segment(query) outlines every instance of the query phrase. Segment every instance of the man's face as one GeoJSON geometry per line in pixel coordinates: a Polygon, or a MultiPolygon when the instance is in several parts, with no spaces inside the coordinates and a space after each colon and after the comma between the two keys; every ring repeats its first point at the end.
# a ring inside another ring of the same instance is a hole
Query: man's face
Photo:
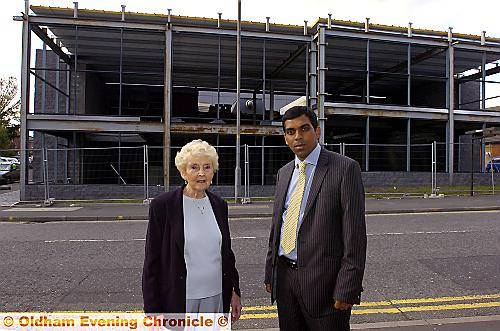
{"type": "Polygon", "coordinates": [[[284,124],[285,128],[284,132],[285,142],[299,159],[302,161],[306,158],[317,145],[320,134],[320,130],[319,125],[315,130],[313,127],[309,119],[305,114],[292,119],[286,120],[284,124]]]}

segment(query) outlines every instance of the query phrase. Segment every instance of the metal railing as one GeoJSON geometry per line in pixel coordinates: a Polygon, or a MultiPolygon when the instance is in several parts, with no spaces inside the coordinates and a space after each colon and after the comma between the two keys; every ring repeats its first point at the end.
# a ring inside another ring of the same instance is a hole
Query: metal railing
{"type": "MultiPolygon", "coordinates": [[[[49,201],[53,199],[83,200],[90,199],[131,199],[147,201],[164,190],[163,147],[143,145],[131,147],[81,148],[33,148],[26,151],[30,161],[26,174],[27,199],[49,201]]],[[[325,148],[356,160],[364,173],[367,191],[374,192],[385,187],[395,187],[399,190],[404,190],[406,186],[425,188],[425,192],[436,195],[444,191],[462,193],[470,191],[489,193],[495,193],[495,181],[500,175],[500,165],[498,160],[492,163],[491,159],[500,157],[500,144],[478,144],[474,145],[463,143],[454,144],[455,156],[454,175],[447,173],[448,165],[448,152],[446,144],[435,142],[429,144],[402,145],[364,144],[325,144],[325,148]],[[388,171],[391,175],[390,179],[385,175],[388,171]]],[[[278,170],[295,157],[288,146],[251,146],[246,144],[241,146],[242,164],[242,183],[239,196],[245,203],[258,196],[272,196],[278,170]]],[[[219,168],[212,181],[215,189],[223,189],[228,198],[234,190],[235,146],[215,146],[219,156],[219,168]]],[[[181,147],[171,147],[169,151],[170,155],[170,169],[168,174],[171,188],[179,185],[184,182],[175,166],[175,156],[181,147]]],[[[20,155],[20,150],[0,150],[0,156],[6,157],[20,155]]],[[[12,172],[10,177],[16,180],[20,177],[12,172]]],[[[5,175],[0,172],[0,181],[5,175]]]]}

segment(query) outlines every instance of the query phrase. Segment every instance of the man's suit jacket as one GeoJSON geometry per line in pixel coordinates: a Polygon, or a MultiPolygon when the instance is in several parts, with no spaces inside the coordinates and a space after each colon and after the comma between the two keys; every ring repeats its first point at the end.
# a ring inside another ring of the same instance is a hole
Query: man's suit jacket
{"type": "MultiPolygon", "coordinates": [[[[297,240],[297,257],[299,286],[304,305],[312,317],[320,317],[332,312],[331,306],[335,299],[352,304],[359,304],[366,257],[366,236],[364,191],[359,164],[350,158],[326,150],[322,147],[312,182],[297,240]]],[[[271,302],[276,301],[278,251],[285,201],[294,166],[294,160],[279,169],[275,196],[273,220],[269,241],[269,248],[266,261],[265,284],[272,284],[271,302]]]]}
{"type": "MultiPolygon", "coordinates": [[[[144,305],[144,312],[149,313],[184,313],[186,308],[186,266],[184,256],[184,243],[183,186],[174,191],[163,193],[151,201],[149,212],[149,221],[146,238],[144,268],[143,266],[142,286],[144,305]]],[[[240,297],[239,276],[235,266],[235,257],[231,247],[231,242],[228,221],[228,207],[226,202],[216,195],[208,191],[206,193],[210,202],[222,236],[221,252],[222,262],[222,281],[223,311],[228,313],[233,289],[240,297]]]]}

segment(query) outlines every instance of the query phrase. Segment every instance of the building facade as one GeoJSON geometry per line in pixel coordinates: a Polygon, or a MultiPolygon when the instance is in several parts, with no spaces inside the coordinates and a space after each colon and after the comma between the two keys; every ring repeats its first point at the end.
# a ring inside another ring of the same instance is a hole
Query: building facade
{"type": "MultiPolygon", "coordinates": [[[[27,0],[26,14],[17,20],[23,20],[22,145],[27,146],[27,137],[34,136],[34,149],[23,152],[23,158],[33,155],[33,171],[24,165],[21,172],[22,200],[36,199],[43,190],[41,183],[49,182],[59,197],[75,190],[75,185],[106,194],[126,185],[146,185],[166,189],[181,182],[172,161],[178,148],[194,138],[201,138],[219,147],[220,169],[215,184],[230,187],[234,184],[236,155],[237,23],[233,20],[150,14],[79,9],[30,6],[27,0]]],[[[470,155],[470,138],[467,131],[500,125],[500,112],[497,108],[500,92],[500,40],[483,35],[475,36],[444,32],[372,24],[340,21],[327,17],[311,25],[297,26],[273,23],[241,22],[241,143],[242,167],[248,184],[261,187],[274,185],[276,170],[292,157],[283,143],[279,112],[294,104],[316,107],[322,131],[321,144],[356,159],[369,179],[379,176],[385,182],[391,174],[430,172],[433,154],[437,171],[450,178],[468,170],[471,166],[463,162],[463,155],[470,155]],[[435,152],[428,149],[435,142],[435,152]]],[[[476,172],[484,167],[484,146],[477,142],[476,172]]]]}

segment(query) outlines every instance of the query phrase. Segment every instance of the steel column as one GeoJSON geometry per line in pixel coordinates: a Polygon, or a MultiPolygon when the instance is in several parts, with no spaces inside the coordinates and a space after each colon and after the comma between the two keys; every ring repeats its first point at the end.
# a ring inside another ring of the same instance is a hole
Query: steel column
{"type": "Polygon", "coordinates": [[[70,70],[71,68],[69,64],[66,64],[66,69],[69,71],[66,71],[66,96],[65,113],[68,114],[70,113],[71,95],[71,74],[70,70]]]}
{"type": "Polygon", "coordinates": [[[311,53],[309,57],[309,74],[308,78],[309,84],[309,100],[307,100],[307,105],[310,107],[317,104],[317,49],[317,45],[316,41],[310,42],[309,52],[311,53]]]}
{"type": "Polygon", "coordinates": [[[369,172],[369,165],[370,145],[370,116],[367,116],[366,121],[365,141],[365,171],[369,172]]]}
{"type": "Polygon", "coordinates": [[[411,45],[409,42],[407,50],[407,105],[410,106],[411,106],[411,45]]]}
{"type": "Polygon", "coordinates": [[[121,116],[122,114],[122,101],[123,71],[123,28],[121,28],[120,31],[120,46],[119,67],[119,102],[118,115],[121,116]]]}
{"type": "Polygon", "coordinates": [[[449,168],[449,152],[450,148],[449,143],[449,121],[446,122],[445,131],[445,155],[446,153],[445,159],[446,157],[445,166],[445,171],[447,172],[449,168]]]}
{"type": "MultiPolygon", "coordinates": [[[[220,88],[221,68],[221,38],[222,37],[218,36],[218,66],[217,85],[217,120],[221,119],[220,118],[220,88]]],[[[219,25],[220,23],[220,14],[219,16],[219,25]]]]}
{"type": "Polygon", "coordinates": [[[265,104],[266,88],[266,41],[264,38],[263,43],[263,60],[262,79],[262,95],[263,109],[262,120],[265,120],[266,102],[265,104]]]}
{"type": "MultiPolygon", "coordinates": [[[[59,71],[60,69],[60,57],[56,54],[57,59],[56,66],[56,75],[55,84],[58,91],[55,92],[58,92],[60,89],[60,76],[61,72],[59,71]]],[[[59,114],[59,107],[60,109],[59,100],[59,94],[60,93],[55,93],[55,113],[58,114],[59,114]]]]}
{"type": "MultiPolygon", "coordinates": [[[[66,89],[67,95],[65,105],[65,114],[69,115],[70,111],[70,92],[71,94],[70,79],[71,75],[70,70],[70,65],[66,63],[66,69],[68,69],[68,71],[66,71],[66,89]]],[[[64,183],[68,183],[68,177],[69,172],[68,167],[68,156],[69,140],[70,139],[66,138],[66,147],[64,153],[64,183]]]]}
{"type": "Polygon", "coordinates": [[[481,69],[481,75],[482,79],[481,84],[481,110],[485,110],[486,108],[486,60],[486,52],[483,52],[482,56],[481,69]]]}
{"type": "MultiPolygon", "coordinates": [[[[480,153],[481,157],[481,163],[480,161],[481,168],[480,172],[485,172],[486,164],[486,158],[485,160],[486,152],[486,145],[483,138],[482,140],[481,138],[481,149],[480,153]]],[[[487,127],[487,123],[483,123],[482,128],[483,132],[485,131],[487,127]]]]}
{"type": "Polygon", "coordinates": [[[273,87],[272,80],[270,80],[269,88],[270,92],[270,108],[269,113],[271,123],[274,119],[274,92],[273,87]]]}
{"type": "Polygon", "coordinates": [[[309,61],[310,63],[309,57],[310,51],[310,47],[308,44],[305,50],[305,70],[306,74],[305,78],[306,84],[305,92],[306,102],[306,106],[309,110],[310,108],[310,87],[309,89],[310,80],[309,78],[310,74],[309,61]]]}
{"type": "Polygon", "coordinates": [[[20,123],[21,156],[20,183],[20,200],[22,201],[26,200],[26,186],[28,178],[28,155],[27,150],[28,146],[27,115],[29,111],[30,93],[29,89],[30,83],[29,71],[28,70],[30,62],[31,44],[29,20],[29,0],[25,0],[25,10],[23,14],[22,46],[21,84],[21,100],[20,123]]]}
{"type": "MultiPolygon", "coordinates": [[[[55,149],[55,158],[54,163],[55,161],[54,174],[55,182],[57,185],[59,174],[58,168],[59,164],[58,159],[59,150],[58,152],[59,143],[59,139],[56,135],[55,140],[56,140],[55,149]]],[[[60,76],[61,72],[59,71],[60,67],[60,59],[59,54],[58,56],[56,52],[57,61],[56,64],[56,79],[55,84],[58,89],[59,89],[60,85],[60,76]]],[[[59,93],[55,92],[55,113],[59,115],[59,107],[60,109],[59,100],[59,93]]]]}
{"type": "Polygon", "coordinates": [[[172,94],[172,30],[167,27],[165,33],[165,53],[164,76],[164,114],[163,147],[163,168],[164,190],[168,191],[170,187],[170,183],[169,176],[170,172],[171,140],[170,132],[171,128],[172,94]]]}
{"type": "Polygon", "coordinates": [[[73,81],[74,87],[74,114],[77,114],[78,106],[78,101],[77,103],[78,97],[77,95],[78,77],[77,69],[78,65],[78,26],[75,26],[75,45],[74,66],[74,83],[73,81]]]}
{"type": "MultiPolygon", "coordinates": [[[[43,69],[41,74],[42,78],[41,87],[41,112],[44,113],[46,112],[46,77],[47,59],[47,47],[45,42],[43,42],[42,49],[42,65],[43,69]]],[[[42,147],[45,148],[45,146],[42,147]]]]}
{"type": "Polygon", "coordinates": [[[406,141],[407,139],[406,146],[406,171],[409,172],[411,171],[411,118],[408,118],[407,121],[407,128],[406,141]]]}
{"type": "Polygon", "coordinates": [[[262,136],[261,141],[261,185],[264,186],[265,184],[265,136],[262,136]]]}
{"type": "Polygon", "coordinates": [[[237,201],[238,197],[240,183],[241,179],[240,156],[240,126],[241,116],[240,101],[241,79],[241,0],[238,0],[238,10],[237,33],[237,89],[236,108],[237,112],[236,127],[236,158],[235,173],[234,194],[235,202],[237,201]]]}
{"type": "Polygon", "coordinates": [[[366,49],[366,103],[369,104],[370,102],[370,40],[367,40],[366,49]]]}
{"type": "Polygon", "coordinates": [[[318,104],[317,111],[319,123],[320,131],[320,144],[324,146],[325,126],[325,93],[325,79],[327,67],[326,69],[325,64],[326,43],[325,36],[325,29],[323,26],[319,26],[318,49],[318,104]]]}
{"type": "Polygon", "coordinates": [[[451,185],[453,180],[454,166],[454,103],[455,105],[454,96],[454,47],[450,40],[448,51],[448,59],[447,63],[448,69],[448,81],[447,98],[448,110],[449,108],[448,129],[449,142],[448,149],[448,171],[450,175],[450,183],[451,185]]]}

